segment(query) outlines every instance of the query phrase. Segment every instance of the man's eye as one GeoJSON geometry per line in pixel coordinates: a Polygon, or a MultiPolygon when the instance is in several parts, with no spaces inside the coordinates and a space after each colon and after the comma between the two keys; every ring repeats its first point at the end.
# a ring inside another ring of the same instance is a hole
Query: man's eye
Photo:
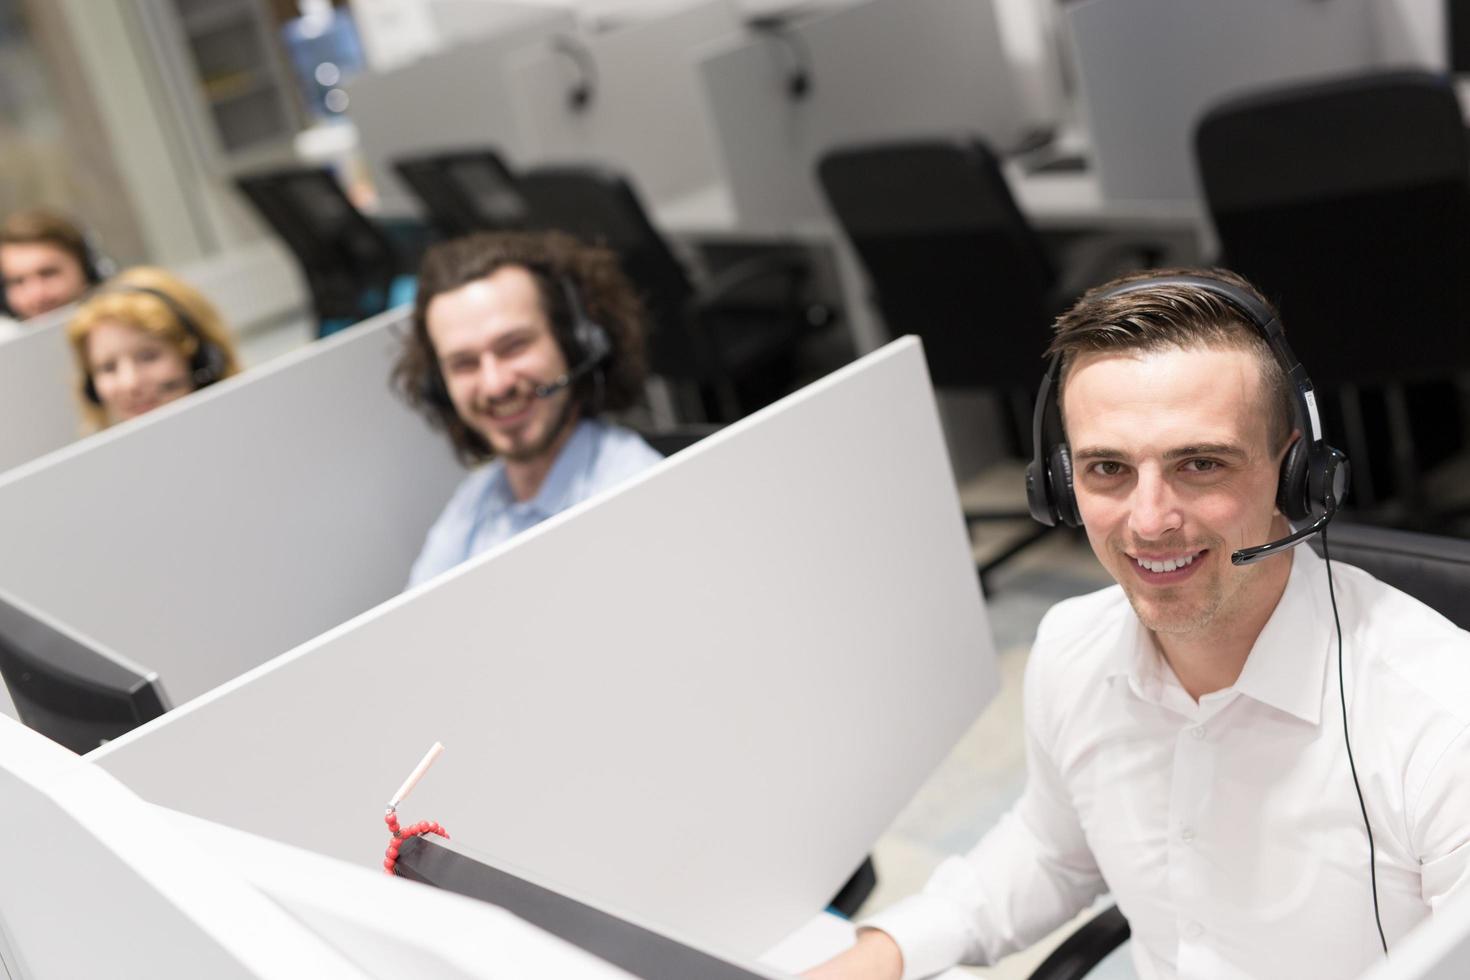
{"type": "Polygon", "coordinates": [[[472,372],[476,366],[477,361],[467,358],[461,359],[453,359],[447,362],[445,369],[447,373],[461,375],[472,372]]]}
{"type": "Polygon", "coordinates": [[[1110,477],[1120,475],[1123,471],[1123,464],[1116,461],[1106,460],[1095,462],[1092,466],[1093,472],[1101,476],[1110,477]]]}
{"type": "Polygon", "coordinates": [[[1221,466],[1220,461],[1213,459],[1202,458],[1189,460],[1185,463],[1185,467],[1188,471],[1198,473],[1208,473],[1218,470],[1221,466]]]}

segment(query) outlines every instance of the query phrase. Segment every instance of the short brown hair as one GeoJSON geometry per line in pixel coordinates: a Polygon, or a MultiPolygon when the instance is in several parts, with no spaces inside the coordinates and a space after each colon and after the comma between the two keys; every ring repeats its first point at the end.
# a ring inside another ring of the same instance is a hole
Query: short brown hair
{"type": "Polygon", "coordinates": [[[1163,284],[1118,295],[1108,295],[1121,286],[1157,278],[1191,276],[1217,280],[1252,297],[1274,315],[1276,309],[1246,279],[1227,269],[1154,269],[1128,274],[1087,291],[1077,303],[1057,319],[1047,356],[1060,355],[1062,359],[1057,395],[1059,409],[1068,370],[1076,357],[1084,353],[1208,348],[1246,350],[1255,353],[1261,364],[1263,390],[1269,393],[1271,412],[1267,435],[1272,446],[1282,446],[1293,430],[1295,410],[1290,385],[1284,368],[1262,334],[1235,305],[1213,293],[1184,284],[1163,284]]]}
{"type": "Polygon", "coordinates": [[[533,275],[558,346],[570,365],[574,359],[574,314],[565,284],[571,288],[587,317],[603,327],[611,343],[611,354],[603,364],[601,388],[591,375],[578,380],[572,395],[584,411],[621,411],[641,402],[646,369],[644,349],[644,309],[611,250],[588,245],[560,232],[478,233],[430,247],[421,264],[411,330],[392,377],[406,400],[448,435],[460,460],[469,466],[490,459],[495,453],[483,436],[464,422],[450,403],[432,393],[444,390],[437,355],[427,329],[427,310],[434,297],[489,276],[506,267],[522,267],[533,275]],[[600,392],[599,404],[589,409],[594,393],[600,392]]]}
{"type": "Polygon", "coordinates": [[[84,233],[76,224],[58,213],[44,208],[35,208],[11,213],[0,226],[0,244],[49,244],[73,256],[90,282],[96,280],[98,274],[92,263],[90,250],[84,233]]]}

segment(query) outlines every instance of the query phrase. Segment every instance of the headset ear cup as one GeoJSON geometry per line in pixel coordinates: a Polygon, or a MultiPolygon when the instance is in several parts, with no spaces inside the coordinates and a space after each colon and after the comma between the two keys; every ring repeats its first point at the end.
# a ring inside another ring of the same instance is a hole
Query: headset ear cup
{"type": "Polygon", "coordinates": [[[1277,508],[1292,522],[1302,522],[1310,516],[1308,476],[1309,455],[1304,438],[1298,437],[1288,449],[1282,461],[1277,494],[1277,508]]]}
{"type": "Polygon", "coordinates": [[[191,374],[195,389],[206,387],[221,380],[225,375],[226,359],[224,353],[215,345],[201,338],[198,343],[191,365],[191,374]]]}
{"type": "Polygon", "coordinates": [[[448,411],[454,411],[453,405],[439,370],[436,365],[429,365],[420,381],[419,392],[422,401],[429,406],[448,411]]]}
{"type": "Polygon", "coordinates": [[[1082,521],[1074,493],[1073,470],[1069,447],[1065,443],[1054,447],[1050,455],[1050,484],[1053,509],[1062,523],[1069,527],[1081,527],[1082,521]]]}
{"type": "Polygon", "coordinates": [[[93,377],[89,373],[84,379],[81,390],[84,398],[93,405],[101,407],[101,400],[98,394],[93,377]]]}
{"type": "Polygon", "coordinates": [[[1323,445],[1319,465],[1308,467],[1307,488],[1308,500],[1316,503],[1325,511],[1335,512],[1343,503],[1350,485],[1350,464],[1343,452],[1331,446],[1323,445]]]}
{"type": "Polygon", "coordinates": [[[1027,464],[1026,475],[1026,491],[1029,511],[1035,521],[1049,527],[1055,527],[1059,521],[1046,487],[1047,479],[1043,463],[1039,458],[1034,458],[1027,464]]]}

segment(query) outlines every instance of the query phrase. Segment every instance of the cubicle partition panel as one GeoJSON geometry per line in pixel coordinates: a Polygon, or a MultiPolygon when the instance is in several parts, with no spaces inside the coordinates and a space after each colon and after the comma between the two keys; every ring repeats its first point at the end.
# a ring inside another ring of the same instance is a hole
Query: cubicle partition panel
{"type": "Polygon", "coordinates": [[[0,828],[12,842],[0,880],[0,974],[9,977],[179,977],[365,980],[370,977],[525,977],[546,980],[626,980],[628,975],[496,909],[458,896],[388,880],[376,873],[152,806],[96,766],[18,724],[0,719],[0,828]]]}
{"type": "Polygon", "coordinates": [[[1162,201],[1200,198],[1192,153],[1195,126],[1209,107],[1232,96],[1285,83],[1359,72],[1381,64],[1385,48],[1374,9],[1382,0],[1338,0],[1332,3],[1237,0],[1226,5],[1209,0],[1085,0],[1063,6],[1074,50],[1084,113],[1104,196],[1116,200],[1162,201]]]}
{"type": "Polygon", "coordinates": [[[0,474],[72,442],[83,434],[83,420],[77,399],[76,377],[65,333],[71,307],[27,323],[22,334],[0,343],[0,474]]]}
{"type": "Polygon", "coordinates": [[[734,0],[705,0],[685,9],[603,33],[554,38],[514,55],[506,76],[524,142],[525,164],[601,162],[629,175],[649,205],[656,206],[723,183],[711,126],[698,91],[694,54],[697,48],[745,35],[734,0]]]}
{"type": "Polygon", "coordinates": [[[408,313],[399,309],[249,373],[220,383],[0,477],[0,589],[74,632],[156,672],[175,705],[181,703],[377,604],[401,589],[427,528],[462,474],[447,445],[389,389],[389,375],[408,313]]]}
{"type": "Polygon", "coordinates": [[[458,43],[413,62],[382,72],[366,72],[342,86],[349,96],[348,114],[358,129],[362,150],[384,213],[405,214],[414,212],[413,198],[391,167],[394,159],[447,149],[490,145],[509,160],[518,163],[524,155],[524,142],[515,114],[504,68],[512,52],[553,35],[573,31],[577,21],[568,9],[486,0],[480,7],[501,9],[500,29],[458,43]]]}
{"type": "Polygon", "coordinates": [[[403,822],[432,818],[506,870],[739,957],[759,955],[822,908],[996,690],[993,646],[920,346],[901,340],[696,444],[612,492],[600,495],[88,755],[147,799],[201,817],[367,865],[380,861],[385,843],[383,804],[431,743],[441,740],[448,749],[401,809],[403,822]]]}
{"type": "Polygon", "coordinates": [[[983,137],[999,152],[1014,146],[1025,128],[1025,109],[1006,54],[992,0],[870,0],[708,53],[700,63],[701,82],[737,215],[742,222],[797,222],[825,217],[815,174],[815,162],[827,149],[846,144],[939,133],[969,133],[983,137]]]}

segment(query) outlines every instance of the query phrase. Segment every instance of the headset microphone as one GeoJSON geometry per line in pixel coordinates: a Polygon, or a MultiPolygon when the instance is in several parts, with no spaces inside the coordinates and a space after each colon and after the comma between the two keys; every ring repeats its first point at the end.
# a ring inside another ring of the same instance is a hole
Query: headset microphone
{"type": "Polygon", "coordinates": [[[1313,523],[1294,532],[1285,537],[1272,542],[1235,551],[1231,555],[1232,564],[1238,566],[1252,564],[1294,547],[1316,534],[1325,530],[1335,514],[1335,505],[1321,514],[1313,523]]]}
{"type": "MultiPolygon", "coordinates": [[[[573,320],[572,328],[573,344],[580,359],[576,365],[552,381],[537,385],[532,391],[537,398],[547,398],[568,387],[584,376],[600,367],[612,354],[612,342],[606,330],[588,315],[570,279],[564,276],[560,280],[562,291],[573,320]]],[[[599,396],[601,378],[599,374],[599,396]]]]}
{"type": "Polygon", "coordinates": [[[568,387],[584,376],[597,368],[606,356],[606,352],[596,356],[590,356],[584,359],[577,367],[549,382],[535,386],[532,393],[538,398],[547,398],[568,387]]]}

